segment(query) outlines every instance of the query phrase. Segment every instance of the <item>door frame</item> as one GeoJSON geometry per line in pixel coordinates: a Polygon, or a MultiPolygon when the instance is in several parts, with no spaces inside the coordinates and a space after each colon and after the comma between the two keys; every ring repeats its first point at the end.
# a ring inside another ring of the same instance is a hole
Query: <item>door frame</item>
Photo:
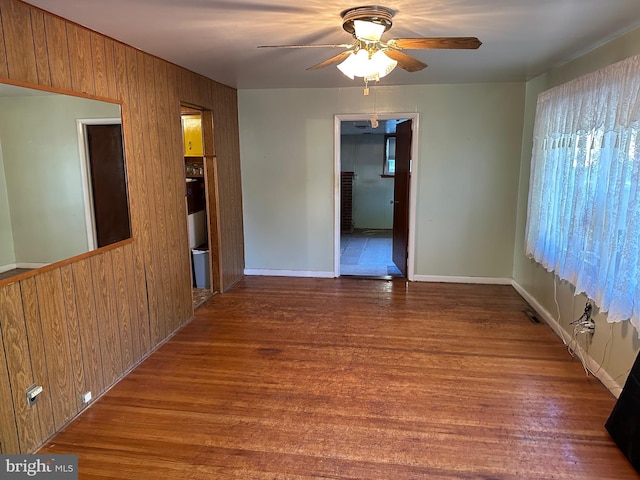
{"type": "MultiPolygon", "coordinates": [[[[221,231],[219,209],[217,158],[215,152],[213,113],[211,109],[192,104],[188,102],[180,101],[181,112],[183,107],[198,112],[201,119],[203,150],[204,183],[205,189],[205,208],[207,227],[207,240],[209,251],[210,290],[214,293],[222,293],[222,276],[220,248],[221,241],[220,236],[221,231]]],[[[192,278],[193,278],[193,266],[191,258],[191,251],[188,252],[192,278]]],[[[184,162],[184,154],[183,141],[181,141],[182,158],[184,162]]],[[[181,121],[180,132],[183,139],[184,132],[181,121]]],[[[187,206],[185,197],[185,220],[187,215],[187,206]]],[[[182,112],[179,117],[182,118],[182,112]]]]}
{"type": "MultiPolygon", "coordinates": [[[[418,164],[419,113],[415,112],[410,113],[377,113],[378,120],[384,120],[403,119],[412,120],[413,133],[411,147],[411,175],[409,185],[409,225],[407,255],[407,280],[414,281],[415,259],[415,241],[416,219],[418,164]]],[[[370,113],[363,114],[338,114],[334,116],[334,273],[334,277],[340,277],[340,208],[341,144],[341,121],[368,121],[372,118],[370,113]]]]}

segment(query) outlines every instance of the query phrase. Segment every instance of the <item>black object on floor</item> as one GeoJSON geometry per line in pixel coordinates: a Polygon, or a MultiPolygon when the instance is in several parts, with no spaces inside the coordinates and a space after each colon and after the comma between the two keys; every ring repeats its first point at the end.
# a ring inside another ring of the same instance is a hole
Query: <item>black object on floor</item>
{"type": "Polygon", "coordinates": [[[605,427],[614,441],[630,462],[636,471],[640,472],[640,354],[636,359],[622,391],[605,425],[605,427]]]}

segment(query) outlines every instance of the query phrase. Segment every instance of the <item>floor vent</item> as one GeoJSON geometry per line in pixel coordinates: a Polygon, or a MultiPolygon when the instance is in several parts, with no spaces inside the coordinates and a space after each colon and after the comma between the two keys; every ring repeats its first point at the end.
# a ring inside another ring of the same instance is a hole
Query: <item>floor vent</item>
{"type": "Polygon", "coordinates": [[[532,323],[536,324],[540,324],[541,322],[537,316],[535,311],[531,310],[524,310],[523,312],[528,318],[532,323]]]}

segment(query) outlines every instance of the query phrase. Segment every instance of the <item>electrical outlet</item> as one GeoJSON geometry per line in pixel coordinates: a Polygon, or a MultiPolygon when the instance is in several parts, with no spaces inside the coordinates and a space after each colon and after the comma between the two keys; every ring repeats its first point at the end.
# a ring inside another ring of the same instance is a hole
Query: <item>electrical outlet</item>
{"type": "Polygon", "coordinates": [[[26,395],[27,403],[29,407],[33,405],[37,399],[38,395],[40,395],[43,391],[43,387],[40,385],[36,385],[34,384],[26,389],[26,395]]]}
{"type": "Polygon", "coordinates": [[[91,391],[86,391],[82,396],[82,402],[83,404],[87,404],[91,401],[92,397],[92,395],[91,391]]]}
{"type": "Polygon", "coordinates": [[[591,316],[593,308],[592,304],[588,301],[587,301],[582,315],[576,320],[570,323],[570,325],[574,325],[574,335],[577,333],[588,333],[592,335],[595,333],[595,322],[591,316]]]}

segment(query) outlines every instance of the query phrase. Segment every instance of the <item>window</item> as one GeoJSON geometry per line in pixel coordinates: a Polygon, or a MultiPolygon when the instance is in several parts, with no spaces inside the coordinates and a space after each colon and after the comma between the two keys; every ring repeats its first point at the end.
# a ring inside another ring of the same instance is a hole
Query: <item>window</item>
{"type": "Polygon", "coordinates": [[[396,134],[386,134],[384,138],[384,148],[383,171],[382,176],[384,177],[395,176],[395,162],[396,140],[396,134]]]}
{"type": "Polygon", "coordinates": [[[560,277],[576,286],[576,293],[584,293],[608,314],[609,321],[631,320],[635,327],[640,331],[640,55],[542,93],[538,99],[534,132],[526,238],[526,254],[560,277]]]}

